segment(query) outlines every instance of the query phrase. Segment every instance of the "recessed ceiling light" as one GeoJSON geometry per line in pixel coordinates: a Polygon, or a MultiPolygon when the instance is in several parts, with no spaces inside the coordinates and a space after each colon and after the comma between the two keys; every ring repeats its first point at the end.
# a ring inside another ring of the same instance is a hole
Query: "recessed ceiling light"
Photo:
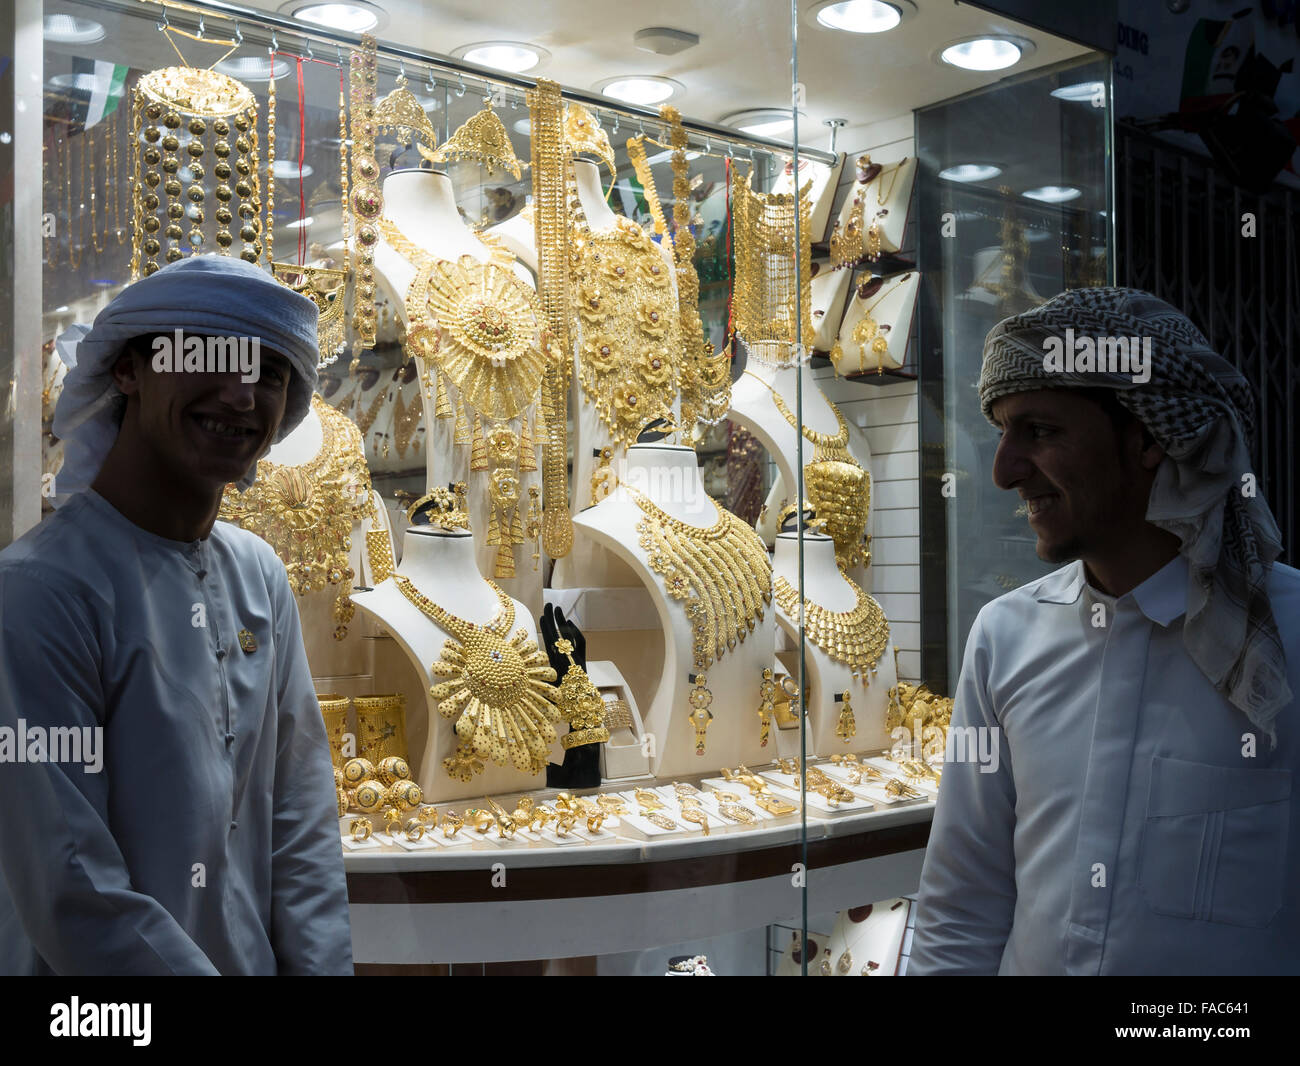
{"type": "Polygon", "coordinates": [[[965,183],[979,182],[999,175],[1003,172],[1000,167],[990,164],[958,164],[939,171],[939,178],[950,181],[965,183]]]}
{"type": "Polygon", "coordinates": [[[662,103],[675,95],[679,86],[670,79],[653,76],[637,76],[612,79],[602,84],[599,89],[605,96],[636,105],[647,106],[662,103]]]}
{"type": "Polygon", "coordinates": [[[547,50],[528,43],[508,41],[484,41],[463,46],[452,51],[453,57],[462,58],[472,64],[513,73],[521,73],[535,68],[551,54],[547,50]]]}
{"type": "Polygon", "coordinates": [[[289,229],[300,229],[310,227],[315,221],[313,216],[307,216],[307,217],[287,223],[284,228],[289,229]]]}
{"type": "Polygon", "coordinates": [[[855,33],[875,33],[884,32],[897,26],[902,21],[902,12],[895,6],[882,0],[838,0],[818,8],[815,13],[816,21],[823,27],[855,33]]]}
{"type": "MultiPolygon", "coordinates": [[[[247,56],[224,60],[215,64],[215,70],[241,81],[262,82],[270,82],[272,75],[272,65],[269,57],[247,56]]],[[[287,60],[278,59],[274,61],[274,77],[277,81],[289,73],[289,65],[287,60]]]]}
{"type": "MultiPolygon", "coordinates": [[[[273,173],[276,178],[284,180],[298,179],[300,173],[298,165],[290,159],[276,159],[272,166],[273,173]]],[[[313,168],[310,164],[304,163],[301,168],[302,177],[310,176],[313,172],[313,168]]]]}
{"type": "Polygon", "coordinates": [[[1094,100],[1105,102],[1106,87],[1103,81],[1087,81],[1060,87],[1051,91],[1052,96],[1059,99],[1075,102],[1090,102],[1094,100]]]}
{"type": "MultiPolygon", "coordinates": [[[[775,108],[753,109],[735,113],[721,119],[722,124],[730,126],[755,137],[780,139],[791,134],[793,130],[794,120],[791,112],[775,108]]],[[[804,117],[800,111],[800,118],[804,117]]]]}
{"type": "Polygon", "coordinates": [[[380,23],[380,11],[370,4],[357,2],[337,3],[307,3],[294,6],[291,13],[295,19],[351,33],[363,33],[375,28],[380,23]]]}
{"type": "Polygon", "coordinates": [[[985,36],[957,42],[944,47],[939,55],[942,62],[967,70],[986,72],[1008,68],[1019,61],[1025,50],[1021,41],[1009,38],[985,36]]]}
{"type": "Polygon", "coordinates": [[[51,14],[43,18],[43,33],[45,40],[62,43],[93,43],[104,39],[106,34],[105,27],[97,21],[75,17],[65,14],[51,14]]]}
{"type": "Polygon", "coordinates": [[[1027,190],[1022,194],[1025,198],[1047,203],[1061,203],[1073,200],[1081,196],[1082,192],[1077,187],[1053,185],[1047,185],[1038,188],[1027,190]]]}

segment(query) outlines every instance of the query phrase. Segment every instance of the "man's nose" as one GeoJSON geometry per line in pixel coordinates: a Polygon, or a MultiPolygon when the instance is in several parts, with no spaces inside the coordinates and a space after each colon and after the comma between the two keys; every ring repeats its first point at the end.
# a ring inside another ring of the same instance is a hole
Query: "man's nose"
{"type": "Polygon", "coordinates": [[[1000,439],[993,463],[992,476],[994,484],[1000,489],[1011,489],[1026,480],[1033,470],[1033,466],[1016,436],[1007,430],[1000,439]]]}
{"type": "Polygon", "coordinates": [[[221,402],[233,410],[244,411],[252,411],[255,406],[255,393],[256,383],[242,380],[240,373],[221,374],[222,381],[218,391],[218,397],[221,402]]]}

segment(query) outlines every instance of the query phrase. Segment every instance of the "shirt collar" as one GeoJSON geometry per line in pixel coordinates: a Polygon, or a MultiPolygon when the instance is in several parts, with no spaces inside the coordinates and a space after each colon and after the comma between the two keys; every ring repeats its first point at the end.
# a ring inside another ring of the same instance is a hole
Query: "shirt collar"
{"type": "MultiPolygon", "coordinates": [[[[1165,628],[1185,613],[1188,576],[1188,562],[1180,552],[1168,563],[1119,600],[1130,597],[1142,613],[1153,622],[1165,628]]],[[[1113,604],[1118,601],[1087,585],[1084,565],[1080,559],[1040,580],[1035,598],[1039,603],[1074,604],[1086,587],[1092,600],[1113,604]]]]}
{"type": "Polygon", "coordinates": [[[1068,605],[1076,602],[1085,583],[1084,565],[1080,559],[1042,578],[1038,583],[1038,589],[1035,595],[1036,602],[1068,605]]]}

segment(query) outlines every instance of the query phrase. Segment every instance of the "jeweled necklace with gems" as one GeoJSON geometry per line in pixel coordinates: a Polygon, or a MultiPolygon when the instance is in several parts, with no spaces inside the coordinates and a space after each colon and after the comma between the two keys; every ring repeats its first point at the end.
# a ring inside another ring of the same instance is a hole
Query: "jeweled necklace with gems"
{"type": "Polygon", "coordinates": [[[838,408],[827,397],[826,401],[837,421],[838,427],[836,434],[825,434],[814,431],[801,424],[776,390],[762,378],[749,371],[743,371],[767,388],[777,409],[791,427],[799,430],[805,439],[814,445],[814,457],[804,468],[806,491],[818,517],[826,519],[826,531],[834,540],[837,561],[842,568],[861,565],[865,559],[863,546],[870,505],[870,476],[847,448],[849,432],[847,423],[838,408]]]}
{"type": "Polygon", "coordinates": [[[593,405],[617,448],[626,449],[650,420],[661,417],[672,420],[672,406],[679,390],[680,312],[672,281],[672,269],[648,234],[637,223],[619,216],[611,230],[593,231],[586,218],[574,184],[570,180],[570,287],[578,353],[579,376],[585,401],[593,405]]]}
{"type": "Polygon", "coordinates": [[[356,609],[349,597],[354,572],[349,557],[353,524],[374,514],[370,477],[365,461],[361,434],[354,423],[314,393],[310,404],[319,417],[323,438],[316,457],[302,465],[283,465],[264,460],[258,461],[256,482],[242,494],[233,484],[225,489],[218,517],[255,533],[270,544],[285,565],[291,587],[299,597],[332,585],[340,588],[333,607],[335,639],[343,640],[356,609]]]}
{"type": "Polygon", "coordinates": [[[483,263],[466,254],[454,262],[433,257],[408,238],[387,218],[377,222],[386,241],[416,268],[406,295],[407,328],[405,346],[408,354],[433,365],[475,413],[470,469],[488,473],[490,505],[487,543],[497,548],[494,576],[504,579],[515,575],[513,547],[524,542],[519,471],[535,468],[535,453],[510,424],[514,418],[526,419],[526,409],[538,400],[547,362],[541,346],[542,308],[535,292],[500,263],[497,250],[493,250],[494,262],[483,263]]]}
{"type": "Polygon", "coordinates": [[[443,680],[432,685],[429,691],[443,717],[454,722],[458,743],[456,753],[442,761],[447,774],[466,782],[484,769],[484,759],[529,774],[540,774],[547,765],[550,748],[558,736],[554,724],[561,719],[556,704],[555,671],[523,627],[509,635],[515,621],[514,602],[498,585],[488,580],[501,608],[488,624],[471,623],[454,616],[420,592],[408,578],[396,573],[392,578],[403,595],[449,635],[429,673],[443,680]]]}
{"type": "Polygon", "coordinates": [[[712,528],[700,528],[683,522],[667,514],[642,493],[628,486],[627,491],[644,515],[635,527],[650,568],[661,577],[668,595],[685,603],[685,614],[692,627],[693,686],[689,702],[694,710],[698,754],[703,754],[703,731],[711,717],[704,670],[747,637],[771,601],[771,565],[765,546],[756,531],[713,502],[719,518],[712,528]]]}
{"type": "MultiPolygon", "coordinates": [[[[888,646],[889,627],[883,611],[875,600],[841,570],[840,576],[855,591],[856,605],[849,611],[837,612],[821,607],[805,597],[803,618],[804,630],[809,640],[833,660],[849,667],[854,676],[867,683],[876,675],[879,660],[888,646]]],[[[778,605],[793,622],[798,623],[800,601],[798,590],[783,577],[777,576],[774,583],[774,592],[778,605]]]]}

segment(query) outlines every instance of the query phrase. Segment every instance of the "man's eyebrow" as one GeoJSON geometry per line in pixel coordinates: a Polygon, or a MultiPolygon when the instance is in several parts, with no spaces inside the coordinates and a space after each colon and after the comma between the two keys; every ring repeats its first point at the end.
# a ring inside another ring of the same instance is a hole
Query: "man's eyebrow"
{"type": "Polygon", "coordinates": [[[1060,414],[1054,414],[1041,409],[1030,408],[1016,413],[1004,420],[993,412],[993,422],[1000,428],[1004,428],[1005,423],[1020,423],[1029,421],[1060,422],[1060,414]]]}

